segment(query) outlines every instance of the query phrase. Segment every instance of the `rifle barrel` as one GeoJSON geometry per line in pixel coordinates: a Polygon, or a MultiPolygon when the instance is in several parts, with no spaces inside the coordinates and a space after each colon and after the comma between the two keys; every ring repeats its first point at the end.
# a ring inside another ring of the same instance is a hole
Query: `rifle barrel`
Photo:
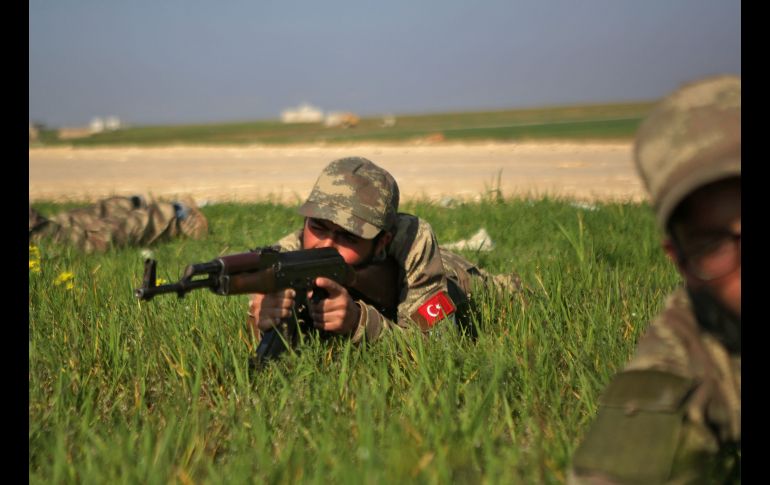
{"type": "Polygon", "coordinates": [[[186,293],[195,289],[202,288],[214,288],[217,284],[215,278],[210,277],[205,279],[189,281],[183,280],[176,283],[162,285],[151,287],[143,287],[135,290],[135,296],[141,300],[148,301],[158,294],[173,293],[177,293],[180,298],[186,293]]]}

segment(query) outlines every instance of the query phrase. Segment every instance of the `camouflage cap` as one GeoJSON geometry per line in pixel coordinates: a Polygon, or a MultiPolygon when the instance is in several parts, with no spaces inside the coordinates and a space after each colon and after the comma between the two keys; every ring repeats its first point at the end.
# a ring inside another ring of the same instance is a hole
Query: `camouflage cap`
{"type": "Polygon", "coordinates": [[[367,239],[372,239],[382,230],[388,230],[395,226],[399,200],[399,190],[396,182],[392,175],[369,160],[361,157],[349,157],[333,161],[323,169],[307,200],[299,209],[299,213],[304,216],[328,220],[358,236],[367,239]]]}
{"type": "Polygon", "coordinates": [[[741,169],[741,78],[734,76],[719,76],[705,79],[685,85],[668,96],[656,106],[641,126],[636,137],[634,156],[637,169],[648,192],[655,210],[658,222],[664,229],[675,207],[691,193],[702,186],[725,178],[740,177],[741,169]]]}

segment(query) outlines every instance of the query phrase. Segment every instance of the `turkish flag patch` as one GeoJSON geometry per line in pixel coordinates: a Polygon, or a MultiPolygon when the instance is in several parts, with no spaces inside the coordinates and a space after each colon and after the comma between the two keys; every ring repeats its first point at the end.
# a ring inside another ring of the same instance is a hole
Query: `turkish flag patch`
{"type": "Polygon", "coordinates": [[[429,329],[438,321],[454,313],[455,307],[450,297],[443,291],[441,291],[428,300],[421,306],[418,309],[413,316],[413,319],[417,320],[423,330],[429,329]]]}

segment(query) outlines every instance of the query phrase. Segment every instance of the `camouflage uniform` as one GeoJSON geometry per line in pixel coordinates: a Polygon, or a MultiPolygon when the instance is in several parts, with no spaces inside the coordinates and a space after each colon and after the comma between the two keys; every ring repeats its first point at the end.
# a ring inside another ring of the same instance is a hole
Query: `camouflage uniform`
{"type": "MultiPolygon", "coordinates": [[[[380,258],[391,258],[398,267],[399,297],[397,318],[393,320],[384,315],[373,306],[362,301],[357,302],[362,310],[358,325],[352,336],[354,343],[359,341],[365,336],[370,341],[377,339],[383,330],[398,327],[406,328],[416,323],[426,332],[429,327],[418,311],[430,298],[440,292],[447,292],[457,309],[466,310],[477,284],[486,285],[499,291],[511,293],[521,290],[521,281],[517,274],[490,275],[459,255],[440,249],[429,223],[411,214],[398,213],[394,238],[380,258]]],[[[302,229],[281,239],[277,244],[282,251],[302,250],[302,229]]],[[[468,326],[468,321],[459,323],[468,326]]]]}
{"type": "Polygon", "coordinates": [[[572,483],[723,483],[739,472],[741,367],[740,350],[726,346],[727,335],[707,331],[697,322],[689,297],[683,288],[669,297],[665,310],[652,324],[640,341],[635,355],[624,371],[615,377],[602,396],[599,415],[574,457],[572,483]]]}
{"type": "MultiPolygon", "coordinates": [[[[387,316],[373,305],[361,300],[356,301],[361,310],[358,324],[351,337],[355,343],[365,338],[370,341],[377,339],[385,329],[405,328],[415,324],[427,332],[435,322],[431,315],[437,316],[442,303],[445,309],[453,307],[462,318],[466,316],[475,283],[487,284],[503,291],[518,291],[522,284],[516,274],[491,276],[460,256],[441,250],[431,227],[427,222],[415,216],[397,212],[399,197],[398,186],[390,174],[366,159],[354,157],[333,161],[323,171],[306,202],[298,210],[304,216],[332,221],[358,237],[372,239],[385,229],[394,235],[383,254],[375,255],[374,262],[390,261],[397,268],[398,302],[396,314],[387,316]]],[[[278,241],[276,246],[285,251],[303,249],[302,237],[303,231],[299,230],[278,241]]],[[[450,310],[444,315],[454,319],[454,311],[450,310]]],[[[465,318],[460,324],[469,324],[465,318]]]]}
{"type": "MultiPolygon", "coordinates": [[[[638,483],[726,483],[740,479],[741,409],[741,383],[740,318],[721,308],[715,300],[682,287],[670,295],[665,308],[640,340],[634,357],[622,372],[615,376],[601,397],[598,416],[574,455],[568,481],[573,484],[638,483]]],[[[666,229],[674,209],[693,191],[712,182],[740,176],[740,78],[722,76],[686,86],[669,96],[650,114],[637,135],[635,158],[639,172],[651,196],[659,224],[666,229]]]]}
{"type": "Polygon", "coordinates": [[[147,201],[141,196],[126,197],[116,196],[108,198],[89,206],[60,213],[48,218],[42,216],[29,206],[29,242],[49,239],[57,243],[69,244],[87,253],[105,251],[111,247],[138,246],[147,246],[182,235],[198,239],[208,233],[208,221],[192,201],[172,202],[147,201]]]}

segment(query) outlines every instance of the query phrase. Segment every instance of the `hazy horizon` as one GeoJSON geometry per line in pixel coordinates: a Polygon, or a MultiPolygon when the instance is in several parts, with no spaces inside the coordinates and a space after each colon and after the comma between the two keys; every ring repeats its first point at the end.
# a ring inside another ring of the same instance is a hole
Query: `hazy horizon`
{"type": "Polygon", "coordinates": [[[188,124],[276,120],[283,110],[307,103],[325,111],[352,111],[364,117],[389,114],[399,115],[512,109],[584,104],[656,100],[685,82],[708,75],[741,73],[740,4],[739,0],[693,0],[647,2],[592,0],[576,4],[568,0],[504,2],[491,0],[470,5],[457,1],[426,0],[417,4],[400,1],[386,3],[339,1],[321,4],[286,1],[274,4],[233,1],[222,4],[200,1],[169,0],[161,4],[140,0],[129,3],[107,4],[91,0],[29,0],[29,120],[51,126],[86,125],[95,117],[115,116],[132,125],[188,124]]]}

